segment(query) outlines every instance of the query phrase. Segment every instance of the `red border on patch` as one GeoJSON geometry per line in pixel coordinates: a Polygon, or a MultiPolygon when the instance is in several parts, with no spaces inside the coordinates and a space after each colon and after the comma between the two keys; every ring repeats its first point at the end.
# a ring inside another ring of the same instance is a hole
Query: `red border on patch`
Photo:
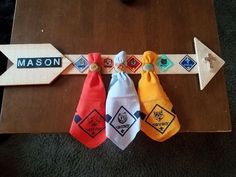
{"type": "Polygon", "coordinates": [[[134,73],[140,68],[142,64],[140,60],[139,60],[133,55],[129,57],[127,61],[127,67],[134,73]],[[136,66],[132,66],[130,62],[133,58],[137,63],[136,66]]]}
{"type": "Polygon", "coordinates": [[[111,58],[107,57],[103,59],[102,66],[107,72],[110,72],[114,67],[114,62],[111,58]],[[109,66],[107,66],[109,65],[105,66],[105,60],[108,59],[111,61],[111,65],[109,66]]]}

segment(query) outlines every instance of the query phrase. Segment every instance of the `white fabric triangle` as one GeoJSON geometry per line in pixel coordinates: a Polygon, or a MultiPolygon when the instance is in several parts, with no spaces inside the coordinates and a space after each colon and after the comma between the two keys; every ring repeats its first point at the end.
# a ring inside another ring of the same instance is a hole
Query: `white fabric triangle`
{"type": "MultiPolygon", "coordinates": [[[[137,93],[133,82],[129,76],[125,73],[121,71],[122,72],[113,73],[109,88],[108,94],[106,102],[106,134],[109,139],[121,149],[124,150],[132,141],[140,130],[140,120],[139,116],[140,112],[140,105],[137,93]]],[[[123,51],[116,55],[115,60],[115,66],[120,65],[118,64],[124,63],[127,54],[123,51]]]]}

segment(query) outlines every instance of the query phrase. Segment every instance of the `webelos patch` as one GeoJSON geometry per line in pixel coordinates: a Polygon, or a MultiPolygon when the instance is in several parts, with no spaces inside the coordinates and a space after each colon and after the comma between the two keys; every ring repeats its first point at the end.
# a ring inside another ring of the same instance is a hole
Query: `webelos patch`
{"type": "Polygon", "coordinates": [[[162,107],[160,105],[156,104],[153,109],[147,117],[145,121],[146,122],[162,134],[165,132],[175,118],[175,115],[172,113],[168,111],[162,107]]]}
{"type": "Polygon", "coordinates": [[[94,137],[99,133],[105,128],[105,124],[104,120],[105,120],[103,116],[95,109],[86,117],[85,118],[79,125],[81,129],[89,135],[89,136],[94,137]]]}
{"type": "Polygon", "coordinates": [[[40,68],[57,67],[61,67],[62,65],[62,58],[60,57],[41,57],[37,58],[18,58],[17,61],[17,68],[40,68]]]}
{"type": "Polygon", "coordinates": [[[121,106],[110,123],[111,126],[122,136],[126,135],[125,134],[131,127],[136,121],[135,117],[127,110],[122,106],[121,106]]]}
{"type": "Polygon", "coordinates": [[[76,68],[82,73],[86,70],[89,66],[88,60],[83,56],[81,56],[73,63],[76,68]]]}
{"type": "Polygon", "coordinates": [[[186,55],[180,62],[179,64],[189,72],[192,70],[197,63],[197,62],[188,55],[186,55]]]}
{"type": "Polygon", "coordinates": [[[127,63],[127,67],[134,73],[140,68],[142,64],[135,56],[132,56],[128,58],[127,63]]]}
{"type": "Polygon", "coordinates": [[[162,55],[158,58],[158,59],[156,63],[157,67],[159,68],[161,72],[165,72],[166,71],[174,65],[172,61],[164,54],[162,55]]]}

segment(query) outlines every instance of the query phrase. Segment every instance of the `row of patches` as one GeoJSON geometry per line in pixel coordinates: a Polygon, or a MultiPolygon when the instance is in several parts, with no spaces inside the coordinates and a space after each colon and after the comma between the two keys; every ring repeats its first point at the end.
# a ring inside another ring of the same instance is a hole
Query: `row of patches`
{"type": "Polygon", "coordinates": [[[120,107],[114,116],[107,114],[105,119],[96,109],[95,109],[84,118],[82,118],[78,115],[75,115],[74,118],[75,123],[86,133],[91,137],[93,138],[98,134],[104,129],[105,129],[105,121],[111,125],[121,136],[124,136],[129,129],[133,126],[136,121],[140,118],[144,121],[150,126],[157,131],[162,134],[164,134],[175,118],[177,116],[171,112],[167,110],[161,106],[157,104],[156,104],[148,115],[143,114],[139,111],[132,113],[129,111],[123,106],[120,107]]]}
{"type": "MultiPolygon", "coordinates": [[[[166,56],[168,55],[162,54],[157,60],[156,65],[160,70],[161,72],[165,72],[175,65],[174,64],[169,57],[166,56]]],[[[133,73],[134,73],[142,66],[142,62],[134,56],[130,56],[127,60],[127,68],[133,73]]],[[[197,62],[188,55],[185,55],[183,59],[179,62],[180,65],[189,72],[194,68],[197,63],[197,62]]],[[[78,69],[80,73],[83,73],[88,69],[89,65],[88,61],[84,56],[80,56],[73,64],[78,69]]],[[[113,60],[110,58],[104,58],[102,67],[108,72],[111,72],[114,66],[113,60]]]]}

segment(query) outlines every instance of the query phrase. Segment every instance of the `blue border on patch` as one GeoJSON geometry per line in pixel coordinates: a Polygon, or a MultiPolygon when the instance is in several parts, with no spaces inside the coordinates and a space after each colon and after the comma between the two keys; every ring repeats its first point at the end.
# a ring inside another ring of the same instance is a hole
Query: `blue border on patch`
{"type": "Polygon", "coordinates": [[[81,56],[73,63],[76,68],[82,73],[86,70],[89,66],[88,60],[83,56],[81,56]]]}
{"type": "Polygon", "coordinates": [[[197,63],[197,62],[188,55],[186,55],[179,63],[181,66],[189,72],[194,68],[197,63]]]}

